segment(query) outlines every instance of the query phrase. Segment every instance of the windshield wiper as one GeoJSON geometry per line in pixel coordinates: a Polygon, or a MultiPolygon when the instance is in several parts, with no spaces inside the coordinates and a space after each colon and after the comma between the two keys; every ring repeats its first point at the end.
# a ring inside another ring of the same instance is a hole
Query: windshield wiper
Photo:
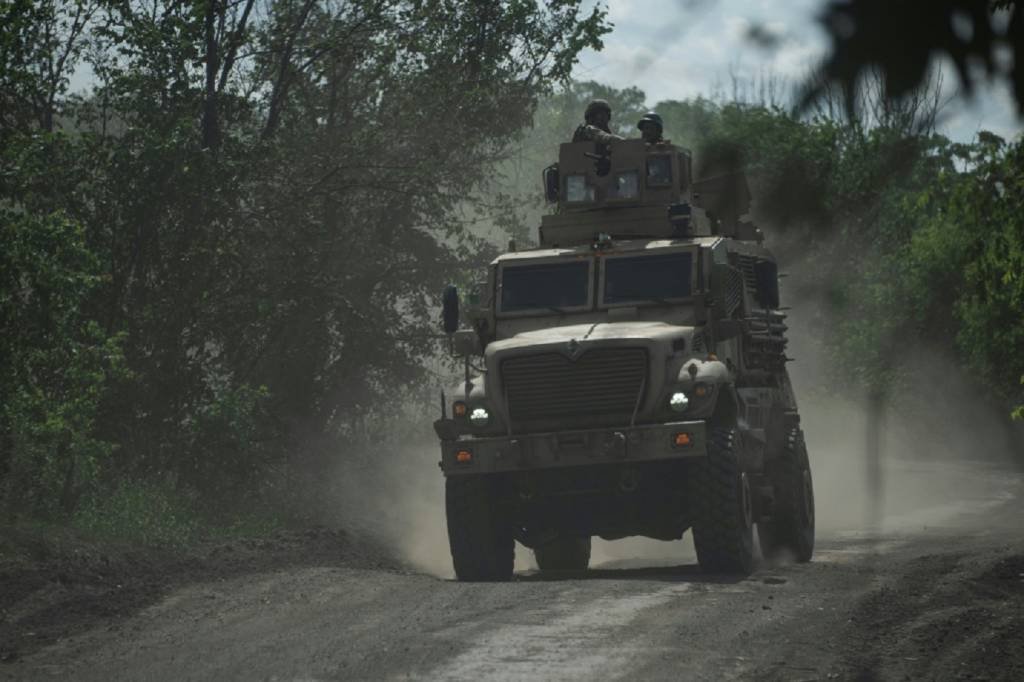
{"type": "MultiPolygon", "coordinates": [[[[631,303],[638,302],[652,302],[668,306],[675,305],[664,297],[654,296],[643,294],[616,294],[614,298],[618,299],[613,304],[631,303]]],[[[609,301],[605,300],[604,303],[609,305],[609,301]]]]}
{"type": "Polygon", "coordinates": [[[527,309],[545,309],[561,315],[565,315],[569,314],[569,311],[563,308],[548,304],[532,302],[527,302],[529,303],[519,304],[515,307],[520,310],[527,309]]]}

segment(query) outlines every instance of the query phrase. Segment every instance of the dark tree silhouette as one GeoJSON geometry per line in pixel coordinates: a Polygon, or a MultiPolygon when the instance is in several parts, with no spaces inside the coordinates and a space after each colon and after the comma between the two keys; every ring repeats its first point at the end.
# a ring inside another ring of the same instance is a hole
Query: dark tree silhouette
{"type": "Polygon", "coordinates": [[[927,81],[929,69],[935,59],[947,55],[955,66],[965,96],[972,95],[980,78],[1007,77],[1011,83],[1020,115],[1024,115],[1024,18],[1016,0],[934,0],[925,4],[906,0],[850,0],[829,2],[820,18],[831,39],[832,48],[820,71],[805,87],[800,108],[806,108],[833,84],[841,86],[849,114],[854,108],[858,84],[862,76],[876,69],[884,78],[886,97],[894,99],[910,93],[927,81]],[[1003,60],[996,57],[1000,50],[1007,50],[1013,59],[1003,60]],[[984,75],[978,73],[973,65],[983,65],[984,75]]]}

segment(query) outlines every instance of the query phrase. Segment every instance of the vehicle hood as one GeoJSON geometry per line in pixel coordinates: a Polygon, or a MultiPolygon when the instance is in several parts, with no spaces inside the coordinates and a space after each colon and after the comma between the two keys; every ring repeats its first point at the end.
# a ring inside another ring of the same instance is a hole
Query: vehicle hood
{"type": "Polygon", "coordinates": [[[589,323],[547,328],[522,332],[512,337],[488,344],[485,354],[489,364],[492,359],[529,352],[546,352],[567,349],[571,341],[578,346],[578,353],[582,353],[591,347],[620,345],[665,346],[669,347],[682,341],[687,349],[692,349],[693,327],[674,325],[658,321],[624,321],[589,323]]]}

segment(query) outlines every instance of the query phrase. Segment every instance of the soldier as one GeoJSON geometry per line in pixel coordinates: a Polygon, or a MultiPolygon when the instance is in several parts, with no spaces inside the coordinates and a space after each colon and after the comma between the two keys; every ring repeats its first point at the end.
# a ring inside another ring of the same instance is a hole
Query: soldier
{"type": "Polygon", "coordinates": [[[662,118],[656,113],[652,111],[645,114],[636,126],[640,129],[642,138],[649,144],[657,144],[665,141],[662,136],[663,132],[663,125],[662,118]]]}
{"type": "Polygon", "coordinates": [[[574,133],[572,142],[581,142],[590,141],[605,145],[609,144],[614,141],[622,140],[622,137],[612,134],[609,128],[609,122],[611,118],[611,108],[607,101],[600,99],[596,99],[589,103],[585,111],[585,124],[579,126],[574,133]]]}

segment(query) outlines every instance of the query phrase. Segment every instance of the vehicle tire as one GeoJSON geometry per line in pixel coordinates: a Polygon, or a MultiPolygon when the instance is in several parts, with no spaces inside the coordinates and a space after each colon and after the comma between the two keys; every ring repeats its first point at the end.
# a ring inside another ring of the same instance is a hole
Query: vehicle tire
{"type": "Polygon", "coordinates": [[[514,563],[514,546],[513,529],[500,511],[494,481],[484,476],[459,476],[446,478],[446,510],[449,541],[456,576],[461,581],[506,581],[511,579],[514,563]]]}
{"type": "Polygon", "coordinates": [[[538,567],[542,571],[581,571],[588,569],[591,552],[591,537],[561,537],[535,548],[534,552],[538,567]]]}
{"type": "Polygon", "coordinates": [[[773,514],[770,520],[758,523],[758,533],[763,556],[773,559],[790,555],[798,562],[809,562],[814,550],[815,527],[814,495],[809,460],[802,431],[794,427],[788,435],[785,446],[777,459],[768,463],[768,472],[775,489],[773,514]]]}
{"type": "Polygon", "coordinates": [[[705,571],[746,575],[752,572],[755,564],[753,540],[753,500],[747,475],[741,469],[737,452],[737,434],[734,428],[715,427],[709,430],[708,455],[695,469],[690,479],[690,498],[694,544],[700,566],[705,571]]]}

